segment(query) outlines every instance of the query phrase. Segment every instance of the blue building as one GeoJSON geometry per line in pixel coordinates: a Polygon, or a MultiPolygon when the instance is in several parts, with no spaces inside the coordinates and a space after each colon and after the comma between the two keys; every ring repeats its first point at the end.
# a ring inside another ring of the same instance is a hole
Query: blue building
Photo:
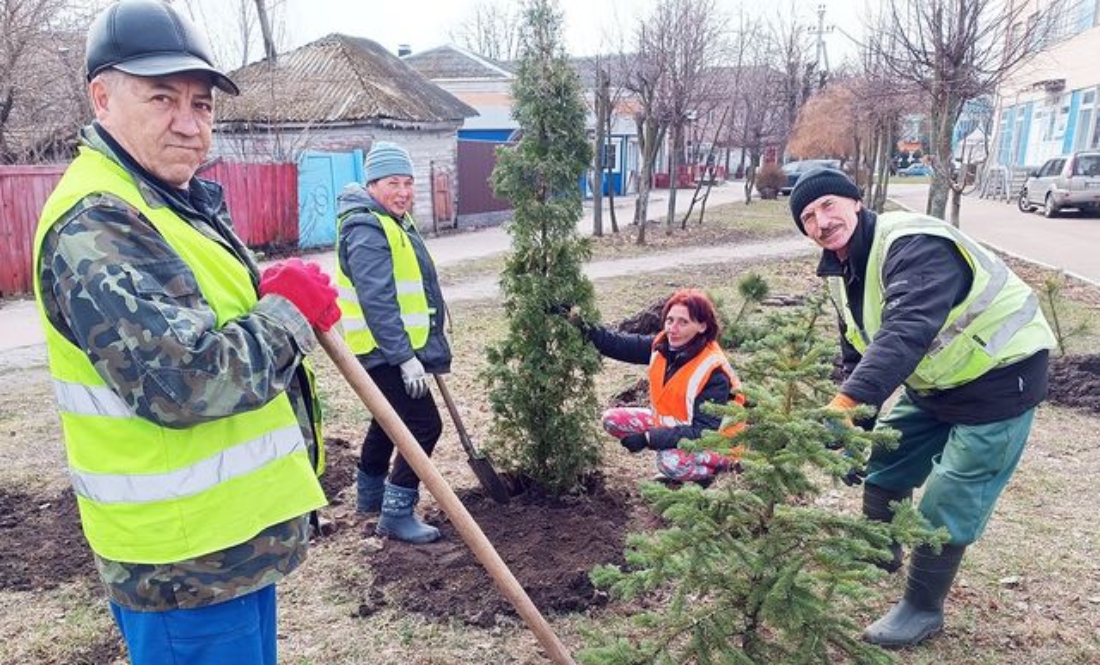
{"type": "Polygon", "coordinates": [[[1052,157],[1078,150],[1100,148],[1100,2],[1096,0],[1017,0],[1014,6],[1025,8],[1018,23],[1012,26],[1008,40],[1027,40],[1033,54],[999,89],[993,141],[994,163],[1003,167],[1037,166],[1052,157]]]}

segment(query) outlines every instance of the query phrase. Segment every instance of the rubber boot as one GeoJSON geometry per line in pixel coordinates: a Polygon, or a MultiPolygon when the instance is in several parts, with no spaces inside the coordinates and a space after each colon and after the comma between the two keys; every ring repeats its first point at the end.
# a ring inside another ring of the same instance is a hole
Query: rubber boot
{"type": "MultiPolygon", "coordinates": [[[[872,484],[865,484],[863,493],[862,512],[867,520],[889,523],[893,518],[893,513],[888,504],[893,501],[902,501],[910,499],[912,495],[911,490],[903,492],[894,491],[872,484]]],[[[901,543],[892,542],[889,547],[893,557],[890,561],[875,560],[872,563],[881,569],[889,573],[895,572],[902,566],[903,554],[901,543]]]]}
{"type": "Polygon", "coordinates": [[[376,528],[377,535],[417,544],[431,543],[440,537],[439,530],[420,521],[413,511],[419,499],[419,490],[406,488],[386,482],[385,486],[380,519],[376,528]]]}
{"type": "Polygon", "coordinates": [[[376,513],[381,510],[383,500],[385,475],[372,476],[365,473],[362,469],[357,467],[357,512],[361,514],[376,513]]]}
{"type": "Polygon", "coordinates": [[[941,554],[935,554],[931,548],[922,546],[915,549],[911,558],[905,594],[902,600],[885,615],[866,629],[863,634],[864,640],[885,648],[897,648],[916,645],[942,630],[944,624],[943,603],[959,569],[966,546],[944,545],[941,554]]]}

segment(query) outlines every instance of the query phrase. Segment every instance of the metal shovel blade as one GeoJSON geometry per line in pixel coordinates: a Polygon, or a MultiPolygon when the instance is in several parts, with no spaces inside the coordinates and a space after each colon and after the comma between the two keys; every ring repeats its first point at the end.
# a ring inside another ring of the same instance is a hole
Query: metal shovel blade
{"type": "Polygon", "coordinates": [[[507,504],[510,500],[511,494],[508,488],[493,467],[490,460],[476,449],[465,428],[453,399],[441,375],[435,374],[435,378],[439,389],[458,434],[461,443],[467,455],[469,464],[480,484],[485,491],[496,503],[507,504]]]}

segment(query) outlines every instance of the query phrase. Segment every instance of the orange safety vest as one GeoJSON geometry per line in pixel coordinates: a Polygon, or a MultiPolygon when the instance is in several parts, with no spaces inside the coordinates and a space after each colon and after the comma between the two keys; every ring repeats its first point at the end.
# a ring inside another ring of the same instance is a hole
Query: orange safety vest
{"type": "MultiPolygon", "coordinates": [[[[716,342],[712,341],[695,357],[679,369],[665,382],[667,363],[665,357],[657,348],[666,335],[663,331],[655,338],[649,368],[650,401],[661,425],[667,427],[690,424],[694,415],[695,401],[701,389],[707,382],[714,371],[721,371],[729,378],[732,399],[739,404],[744,404],[744,397],[740,392],[741,384],[725,354],[716,342]]],[[[737,423],[721,431],[724,436],[732,436],[743,429],[744,423],[737,423]]]]}

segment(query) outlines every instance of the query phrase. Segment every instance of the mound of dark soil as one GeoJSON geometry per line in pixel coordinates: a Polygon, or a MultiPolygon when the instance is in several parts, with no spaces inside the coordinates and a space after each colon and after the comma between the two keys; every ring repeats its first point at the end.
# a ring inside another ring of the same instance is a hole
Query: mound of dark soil
{"type": "Polygon", "coordinates": [[[95,581],[97,576],[91,552],[82,534],[76,501],[72,489],[67,489],[54,496],[34,496],[0,487],[0,589],[29,591],[53,589],[72,580],[82,578],[95,581]]]}
{"type": "Polygon", "coordinates": [[[1051,360],[1049,375],[1048,401],[1061,405],[1083,409],[1100,414],[1100,354],[1075,356],[1063,356],[1051,360]]]}
{"type": "Polygon", "coordinates": [[[320,482],[324,491],[330,502],[336,502],[338,493],[356,483],[356,469],[359,458],[359,444],[353,444],[346,439],[335,437],[325,437],[326,461],[325,472],[320,478],[320,482]]]}
{"type": "MultiPolygon", "coordinates": [[[[623,562],[624,537],[631,521],[632,507],[639,503],[638,496],[596,488],[583,497],[556,497],[531,489],[513,498],[508,505],[499,505],[473,491],[462,497],[464,504],[536,606],[547,612],[576,612],[605,601],[605,596],[595,590],[587,575],[598,564],[623,562]]],[[[375,592],[382,590],[389,599],[405,609],[433,617],[457,618],[478,626],[494,626],[501,615],[515,615],[511,605],[499,591],[450,523],[438,524],[444,537],[436,543],[415,546],[391,540],[368,561],[375,573],[375,592]]]]}
{"type": "Polygon", "coordinates": [[[620,321],[615,327],[619,332],[647,335],[653,335],[663,331],[663,322],[661,316],[663,308],[669,296],[664,296],[652,302],[642,310],[631,316],[620,321]]]}

